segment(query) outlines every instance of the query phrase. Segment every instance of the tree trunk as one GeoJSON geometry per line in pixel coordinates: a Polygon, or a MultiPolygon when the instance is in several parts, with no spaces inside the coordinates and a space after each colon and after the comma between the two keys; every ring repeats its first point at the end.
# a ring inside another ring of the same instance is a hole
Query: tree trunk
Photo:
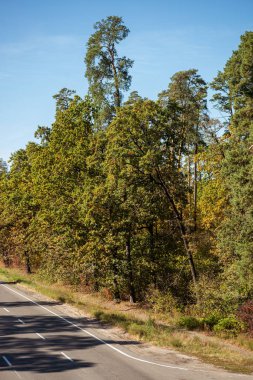
{"type": "Polygon", "coordinates": [[[194,207],[193,216],[194,228],[194,232],[198,231],[197,230],[197,174],[198,176],[197,169],[197,161],[196,159],[198,151],[198,145],[196,142],[195,146],[194,155],[194,207]]]}
{"type": "Polygon", "coordinates": [[[114,287],[113,294],[114,298],[116,301],[120,301],[120,294],[118,282],[118,269],[116,264],[117,256],[117,250],[114,250],[114,248],[112,253],[113,259],[112,267],[113,273],[113,283],[114,287]]]}
{"type": "Polygon", "coordinates": [[[131,239],[130,234],[128,234],[126,240],[126,253],[127,263],[128,279],[128,283],[130,299],[130,303],[134,303],[136,302],[136,298],[134,286],[133,277],[132,263],[131,254],[131,239]]]}
{"type": "Polygon", "coordinates": [[[25,265],[27,274],[31,274],[31,267],[29,254],[27,250],[24,251],[25,261],[25,265]]]}
{"type": "Polygon", "coordinates": [[[157,173],[159,181],[160,182],[158,182],[164,191],[166,197],[168,201],[172,208],[174,214],[177,221],[181,236],[184,245],[185,251],[189,261],[192,277],[194,285],[196,290],[196,295],[198,299],[197,284],[197,274],[194,262],[192,253],[190,249],[189,242],[185,225],[177,207],[171,195],[170,194],[168,189],[161,176],[159,169],[157,169],[157,173]]]}
{"type": "Polygon", "coordinates": [[[95,263],[92,265],[94,265],[93,272],[94,281],[93,286],[93,290],[96,292],[100,291],[99,290],[99,284],[98,277],[99,279],[98,263],[97,257],[95,255],[95,263]]]}
{"type": "Polygon", "coordinates": [[[189,212],[191,216],[192,208],[192,203],[191,186],[191,158],[189,153],[188,158],[188,195],[189,211],[189,212]]]}
{"type": "Polygon", "coordinates": [[[189,240],[186,233],[186,229],[183,222],[181,221],[179,221],[179,225],[182,239],[184,244],[185,250],[188,257],[189,262],[192,276],[193,281],[195,288],[197,284],[197,274],[194,261],[193,258],[193,256],[189,246],[189,240]]]}
{"type": "Polygon", "coordinates": [[[112,50],[113,49],[109,49],[109,52],[111,56],[111,63],[113,72],[114,80],[115,92],[114,90],[115,108],[116,108],[121,106],[120,91],[119,86],[119,82],[118,73],[115,64],[115,59],[114,54],[112,50]]]}
{"type": "Polygon", "coordinates": [[[9,249],[6,249],[6,251],[4,247],[3,256],[2,254],[3,258],[3,262],[5,267],[8,268],[11,266],[11,258],[9,253],[9,249]]]}
{"type": "Polygon", "coordinates": [[[152,280],[155,287],[157,286],[156,272],[154,267],[155,265],[155,252],[154,247],[155,249],[154,229],[154,224],[152,221],[148,227],[149,235],[149,246],[151,265],[152,263],[151,274],[152,280]]]}

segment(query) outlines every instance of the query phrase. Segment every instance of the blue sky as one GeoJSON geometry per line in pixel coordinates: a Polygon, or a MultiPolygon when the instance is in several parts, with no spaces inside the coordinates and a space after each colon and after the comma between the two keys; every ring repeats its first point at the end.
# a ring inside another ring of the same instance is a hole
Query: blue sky
{"type": "Polygon", "coordinates": [[[187,0],[129,0],[125,1],[103,0],[0,0],[0,81],[1,85],[0,100],[0,157],[7,161],[12,152],[24,147],[31,140],[38,125],[51,125],[54,119],[55,105],[52,96],[64,87],[75,89],[80,96],[87,94],[87,82],[84,76],[85,71],[84,60],[87,40],[93,32],[93,26],[95,22],[110,15],[121,16],[131,32],[128,37],[120,46],[120,52],[135,61],[131,73],[133,77],[131,90],[138,90],[140,95],[155,99],[158,93],[167,87],[170,78],[176,71],[196,68],[206,81],[210,81],[223,66],[239,43],[241,34],[248,30],[253,30],[253,0],[187,0]]]}

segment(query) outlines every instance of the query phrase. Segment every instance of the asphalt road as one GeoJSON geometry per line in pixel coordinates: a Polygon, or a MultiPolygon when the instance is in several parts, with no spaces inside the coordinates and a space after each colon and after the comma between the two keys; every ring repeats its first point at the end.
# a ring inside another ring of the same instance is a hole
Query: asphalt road
{"type": "Polygon", "coordinates": [[[88,319],[69,316],[62,306],[54,302],[47,302],[33,297],[26,291],[12,284],[0,283],[0,380],[7,380],[25,379],[30,380],[54,379],[67,380],[81,379],[96,380],[140,380],[144,379],[171,380],[193,380],[252,379],[252,376],[232,374],[205,365],[201,367],[193,365],[189,362],[176,364],[168,361],[166,357],[144,352],[138,348],[139,342],[111,338],[96,322],[88,319]]]}

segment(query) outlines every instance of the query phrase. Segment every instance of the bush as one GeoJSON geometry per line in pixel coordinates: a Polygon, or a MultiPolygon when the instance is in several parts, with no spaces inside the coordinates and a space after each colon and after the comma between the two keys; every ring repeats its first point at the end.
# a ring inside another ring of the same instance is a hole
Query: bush
{"type": "MultiPolygon", "coordinates": [[[[197,303],[191,308],[192,314],[197,315],[204,317],[211,315],[216,315],[221,317],[225,317],[228,315],[234,315],[238,309],[238,295],[234,289],[233,293],[222,277],[216,276],[215,278],[203,276],[198,280],[198,285],[197,285],[200,302],[197,303]]],[[[194,291],[194,288],[191,289],[194,291]]]]}
{"type": "Polygon", "coordinates": [[[168,291],[168,292],[164,294],[157,289],[150,287],[147,293],[147,295],[146,300],[148,305],[152,308],[154,312],[159,313],[170,314],[174,315],[173,314],[177,313],[177,303],[175,299],[172,294],[168,291]]]}
{"type": "Polygon", "coordinates": [[[221,318],[214,314],[211,315],[203,318],[202,317],[202,322],[205,329],[212,330],[213,330],[214,326],[217,325],[220,319],[221,318]]]}
{"type": "Polygon", "coordinates": [[[249,333],[249,334],[253,336],[253,300],[248,300],[242,305],[240,307],[237,314],[240,319],[246,326],[247,330],[249,333]]]}
{"type": "Polygon", "coordinates": [[[215,325],[213,330],[217,333],[220,334],[224,333],[227,335],[231,335],[235,336],[236,335],[243,330],[243,324],[239,321],[233,316],[232,317],[228,317],[220,319],[218,323],[215,325]]]}
{"type": "Polygon", "coordinates": [[[177,325],[180,327],[185,328],[188,330],[192,330],[199,329],[203,327],[203,322],[194,317],[190,316],[184,316],[179,318],[177,325]]]}

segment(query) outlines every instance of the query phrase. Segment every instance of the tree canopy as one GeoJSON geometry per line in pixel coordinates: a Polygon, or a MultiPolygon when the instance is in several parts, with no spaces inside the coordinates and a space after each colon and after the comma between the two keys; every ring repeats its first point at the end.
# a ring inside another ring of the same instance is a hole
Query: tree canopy
{"type": "Polygon", "coordinates": [[[65,87],[52,97],[56,100],[55,120],[51,126],[38,126],[35,132],[36,142],[30,142],[11,156],[10,169],[1,158],[0,163],[0,255],[5,266],[22,266],[30,273],[34,271],[49,281],[57,281],[82,287],[95,292],[105,290],[114,299],[146,302],[152,293],[170,296],[174,305],[181,309],[190,305],[200,305],[203,314],[213,309],[222,314],[225,309],[235,313],[239,306],[253,297],[253,57],[253,32],[246,32],[241,38],[241,43],[209,86],[195,68],[175,73],[155,100],[142,97],[134,90],[123,103],[123,94],[130,89],[132,60],[119,54],[118,45],[130,34],[121,17],[111,16],[95,24],[95,30],[88,41],[85,59],[89,88],[87,96],[81,97],[65,87]],[[221,121],[210,118],[207,101],[209,88],[212,88],[212,103],[223,115],[221,121]],[[215,284],[210,292],[210,283],[215,284]]]}

